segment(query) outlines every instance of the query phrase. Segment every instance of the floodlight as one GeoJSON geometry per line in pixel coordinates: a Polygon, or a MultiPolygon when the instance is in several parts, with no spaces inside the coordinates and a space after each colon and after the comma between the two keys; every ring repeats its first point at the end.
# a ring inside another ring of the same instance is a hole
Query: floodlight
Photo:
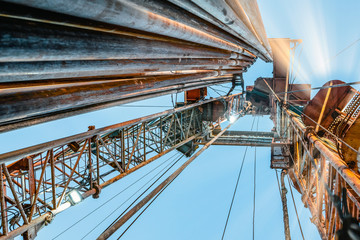
{"type": "Polygon", "coordinates": [[[68,198],[71,204],[71,205],[75,205],[79,203],[83,200],[83,198],[81,194],[77,189],[74,189],[68,193],[68,198]]]}
{"type": "Polygon", "coordinates": [[[238,118],[234,115],[231,115],[229,119],[230,123],[234,123],[237,119],[238,118]]]}

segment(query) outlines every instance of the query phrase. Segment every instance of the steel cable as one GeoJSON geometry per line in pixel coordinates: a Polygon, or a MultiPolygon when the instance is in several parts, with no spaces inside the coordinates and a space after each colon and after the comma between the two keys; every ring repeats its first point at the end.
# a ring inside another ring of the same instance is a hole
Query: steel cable
{"type": "Polygon", "coordinates": [[[242,161],[240,169],[238,175],[236,183],[234,190],[232,199],[228,213],[226,221],[223,232],[222,237],[221,239],[223,240],[225,235],[226,230],[230,215],[234,201],[237,190],[238,185],[242,171],[247,152],[248,148],[248,146],[246,146],[242,161]]]}
{"type": "MultiPolygon", "coordinates": [[[[358,154],[360,153],[347,143],[331,132],[327,129],[325,128],[320,124],[315,121],[310,117],[299,110],[296,109],[296,106],[288,102],[289,105],[294,107],[295,110],[299,112],[298,113],[306,117],[314,123],[324,130],[332,136],[338,140],[343,143],[353,151],[358,154]]],[[[264,79],[265,84],[266,84],[272,93],[278,100],[281,104],[282,103],[281,99],[278,96],[270,86],[264,79]]]]}
{"type": "MultiPolygon", "coordinates": [[[[178,160],[175,159],[163,168],[154,176],[148,181],[144,184],[133,194],[123,202],[107,216],[94,227],[84,236],[81,238],[83,239],[89,235],[92,232],[105,220],[113,214],[128,201],[134,196],[149,183],[156,177],[164,170],[169,167],[169,165],[173,164],[173,163],[178,160]]],[[[175,156],[179,154],[177,153],[169,158],[166,162],[173,158],[175,156]]],[[[167,169],[166,171],[168,171],[167,169]]]]}
{"type": "MultiPolygon", "coordinates": [[[[253,240],[255,239],[255,222],[256,204],[256,151],[257,149],[255,145],[254,158],[254,177],[253,182],[254,180],[253,197],[253,211],[252,228],[253,240]]],[[[257,129],[256,129],[258,132],[259,118],[258,116],[257,129]]]]}
{"type": "MultiPolygon", "coordinates": [[[[328,133],[337,140],[344,144],[350,149],[356,153],[360,154],[359,153],[359,152],[347,143],[345,141],[334,134],[320,124],[318,123],[310,117],[302,112],[301,112],[295,108],[296,111],[307,118],[315,124],[319,126],[321,128],[328,133]]],[[[288,104],[290,105],[294,107],[296,107],[293,104],[289,103],[288,104]]]]}
{"type": "Polygon", "coordinates": [[[298,92],[302,92],[312,90],[317,90],[333,88],[349,86],[355,85],[359,85],[360,83],[360,81],[356,81],[358,82],[353,82],[341,84],[334,85],[330,86],[331,85],[319,87],[314,87],[309,89],[293,90],[294,91],[281,92],[275,93],[277,94],[294,93],[298,92]]]}
{"type": "Polygon", "coordinates": [[[223,96],[218,92],[222,92],[226,94],[227,93],[221,90],[218,90],[211,87],[208,87],[211,89],[215,92],[220,96],[223,96]]]}
{"type": "Polygon", "coordinates": [[[117,222],[117,220],[121,218],[133,204],[135,204],[138,199],[139,199],[158,181],[176,164],[185,156],[183,155],[181,156],[171,164],[172,165],[156,179],[153,183],[138,196],[123,212],[107,227],[104,231],[108,230],[113,224],[117,222]]]}
{"type": "Polygon", "coordinates": [[[279,194],[281,198],[281,191],[279,179],[277,170],[275,169],[274,168],[275,172],[275,173],[277,181],[279,193],[279,194]]]}
{"type": "Polygon", "coordinates": [[[297,218],[298,223],[300,230],[303,240],[305,240],[302,228],[298,214],[296,204],[294,198],[292,189],[292,185],[290,184],[289,175],[287,175],[288,182],[291,194],[291,195],[293,202],[294,207],[297,218]]]}
{"type": "MultiPolygon", "coordinates": [[[[222,237],[221,239],[223,240],[224,238],[228,223],[229,219],[232,209],[233,205],[237,190],[239,181],[240,179],[243,167],[247,152],[248,148],[248,146],[246,146],[242,161],[239,172],[238,173],[237,179],[233,194],[231,203],[230,204],[229,210],[228,212],[226,221],[223,232],[222,237]]],[[[252,123],[251,130],[253,129],[254,121],[255,123],[255,118],[254,118],[252,123]]]]}
{"type": "MultiPolygon", "coordinates": [[[[157,166],[151,170],[147,173],[142,176],[134,182],[125,188],[109,199],[103,204],[99,206],[90,212],[67,228],[53,238],[54,239],[58,238],[60,236],[64,233],[72,228],[79,223],[92,214],[107,204],[116,197],[118,196],[125,191],[147,176],[163,165],[167,162],[171,160],[172,158],[178,154],[178,152],[170,157],[162,163],[157,166]]],[[[161,172],[163,170],[162,168],[161,172]]]]}
{"type": "Polygon", "coordinates": [[[130,228],[138,219],[147,209],[160,195],[177,177],[177,176],[165,186],[151,201],[140,213],[129,225],[117,239],[118,240],[127,232],[130,228]]]}
{"type": "Polygon", "coordinates": [[[174,106],[162,105],[121,105],[119,106],[117,107],[172,107],[174,106]]]}

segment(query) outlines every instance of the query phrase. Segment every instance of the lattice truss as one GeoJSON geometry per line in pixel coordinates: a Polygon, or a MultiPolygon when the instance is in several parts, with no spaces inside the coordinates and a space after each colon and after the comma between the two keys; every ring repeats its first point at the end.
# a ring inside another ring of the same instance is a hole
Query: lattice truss
{"type": "MultiPolygon", "coordinates": [[[[107,186],[123,177],[169,152],[175,148],[187,156],[191,155],[195,149],[195,143],[211,131],[215,123],[204,119],[204,109],[200,103],[193,107],[184,106],[182,111],[172,110],[100,129],[90,126],[88,132],[21,150],[6,156],[0,156],[4,159],[12,159],[11,155],[25,156],[7,166],[4,164],[0,165],[0,183],[3,187],[0,196],[2,207],[2,230],[4,235],[25,224],[30,223],[39,216],[43,217],[40,222],[51,220],[51,216],[71,206],[72,200],[69,196],[74,189],[81,194],[83,199],[91,195],[97,199],[102,188],[107,186]]],[[[228,110],[219,118],[217,123],[224,120],[224,117],[230,113],[237,113],[242,109],[241,94],[224,97],[228,110]]]]}

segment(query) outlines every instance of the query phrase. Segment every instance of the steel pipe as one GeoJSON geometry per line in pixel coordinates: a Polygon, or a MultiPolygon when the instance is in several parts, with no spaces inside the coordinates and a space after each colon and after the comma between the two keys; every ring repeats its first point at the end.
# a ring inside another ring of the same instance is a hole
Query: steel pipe
{"type": "Polygon", "coordinates": [[[237,58],[241,55],[225,50],[192,44],[181,44],[164,41],[157,41],[126,36],[114,35],[107,33],[98,32],[57,26],[47,24],[31,22],[27,22],[11,19],[1,18],[0,25],[1,30],[0,37],[0,62],[48,61],[83,60],[135,59],[196,58],[237,58]]]}
{"type": "Polygon", "coordinates": [[[248,26],[248,29],[252,30],[266,50],[270,55],[271,53],[271,48],[269,43],[267,37],[264,26],[262,20],[257,1],[241,0],[226,0],[227,3],[247,26],[248,26]],[[245,23],[248,22],[248,24],[245,23]]]}
{"type": "Polygon", "coordinates": [[[46,114],[89,106],[96,104],[150,94],[167,90],[167,88],[179,84],[200,82],[203,78],[215,77],[230,73],[239,73],[243,70],[223,70],[221,71],[209,71],[201,73],[170,76],[165,76],[129,79],[117,79],[81,82],[76,82],[50,85],[30,86],[3,89],[0,94],[0,125],[9,122],[15,122],[22,119],[34,118],[46,114]]]}
{"type": "Polygon", "coordinates": [[[153,75],[160,71],[165,71],[208,69],[220,69],[226,67],[248,67],[253,61],[238,60],[236,59],[216,59],[218,58],[204,59],[181,58],[177,59],[135,59],[92,61],[57,61],[35,62],[18,62],[0,63],[0,83],[5,82],[26,81],[65,78],[88,77],[102,76],[120,75],[140,73],[144,74],[154,72],[153,75]]]}
{"type": "Polygon", "coordinates": [[[256,37],[245,25],[236,14],[226,3],[222,1],[212,0],[190,0],[206,11],[218,19],[226,25],[227,25],[236,32],[239,37],[244,41],[258,50],[270,61],[273,60],[271,56],[262,45],[256,37]]]}
{"type": "MultiPolygon", "coordinates": [[[[326,146],[323,143],[317,136],[312,133],[308,133],[308,139],[313,143],[315,148],[323,155],[342,177],[346,182],[356,193],[356,194],[360,196],[360,180],[356,174],[352,171],[340,157],[338,154],[332,151],[326,146]]],[[[305,133],[306,129],[306,127],[301,123],[299,119],[296,118],[291,116],[287,109],[287,113],[291,118],[293,123],[296,124],[297,128],[301,130],[302,133],[305,133]]]]}
{"type": "Polygon", "coordinates": [[[244,49],[238,45],[229,42],[203,31],[181,23],[150,11],[146,8],[131,1],[122,0],[120,1],[104,0],[84,1],[80,0],[76,1],[64,0],[43,1],[39,0],[30,1],[20,0],[8,0],[8,2],[16,3],[28,6],[70,15],[104,22],[143,31],[150,32],[188,41],[213,47],[241,53],[243,53],[244,49]]]}
{"type": "MultiPolygon", "coordinates": [[[[169,0],[170,2],[199,17],[230,34],[238,37],[238,33],[232,29],[226,24],[225,24],[218,19],[213,16],[197,5],[189,0],[169,0]]],[[[238,44],[246,49],[251,53],[263,59],[264,61],[268,61],[257,49],[250,45],[244,42],[238,42],[238,44]]],[[[250,54],[245,52],[244,54],[250,54]]]]}
{"type": "Polygon", "coordinates": [[[6,123],[0,124],[0,132],[4,132],[41,123],[59,119],[76,115],[98,110],[132,102],[137,101],[145,100],[150,98],[157,97],[169,94],[174,94],[182,91],[201,88],[202,87],[212,86],[218,84],[228,83],[232,81],[232,77],[230,76],[228,77],[220,78],[216,79],[202,80],[198,83],[184,84],[179,84],[164,88],[160,91],[156,91],[150,92],[146,94],[140,94],[136,96],[132,96],[124,99],[116,100],[98,104],[77,108],[73,109],[69,109],[61,111],[53,112],[39,116],[35,118],[28,118],[15,121],[11,121],[6,123]]]}
{"type": "Polygon", "coordinates": [[[192,11],[184,11],[184,9],[176,4],[168,3],[172,1],[166,1],[150,0],[146,1],[140,0],[131,0],[136,4],[143,7],[147,10],[167,18],[174,20],[187,26],[193,27],[194,29],[198,29],[204,32],[208,33],[221,39],[237,45],[247,50],[244,54],[251,56],[249,48],[252,49],[252,47],[230,33],[220,28],[208,21],[192,13],[192,11]]]}

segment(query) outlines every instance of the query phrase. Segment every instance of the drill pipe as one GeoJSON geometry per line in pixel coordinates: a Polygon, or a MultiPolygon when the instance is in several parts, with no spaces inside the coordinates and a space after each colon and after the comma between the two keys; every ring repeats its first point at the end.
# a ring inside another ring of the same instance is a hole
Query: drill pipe
{"type": "Polygon", "coordinates": [[[150,72],[154,72],[153,75],[160,71],[196,70],[207,69],[219,70],[227,67],[231,68],[236,67],[247,67],[253,62],[244,60],[230,59],[218,59],[214,58],[210,59],[196,59],[181,58],[177,59],[132,59],[114,60],[92,61],[62,61],[30,62],[16,62],[0,63],[0,83],[5,82],[26,81],[64,78],[87,77],[133,74],[139,73],[144,74],[150,72]]]}

